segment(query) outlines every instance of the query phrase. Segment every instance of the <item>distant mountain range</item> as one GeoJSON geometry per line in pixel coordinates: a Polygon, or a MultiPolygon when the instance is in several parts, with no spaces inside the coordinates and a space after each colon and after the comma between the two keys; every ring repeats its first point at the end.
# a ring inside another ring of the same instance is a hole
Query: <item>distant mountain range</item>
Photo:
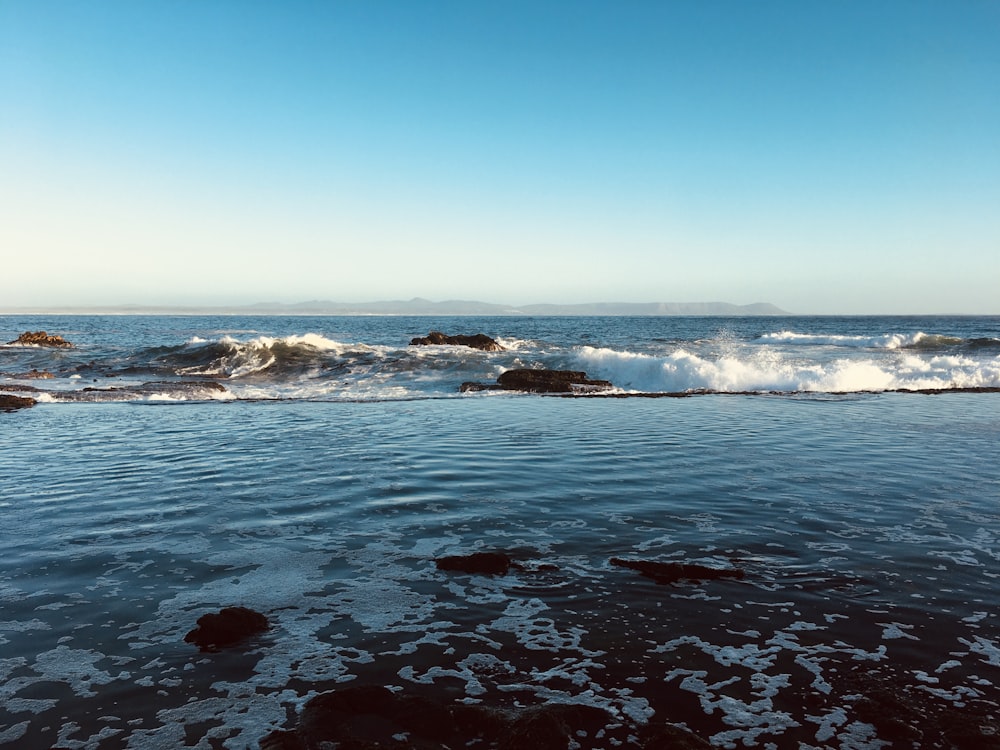
{"type": "Polygon", "coordinates": [[[117,306],[8,308],[6,312],[15,314],[222,314],[263,315],[391,315],[574,316],[602,315],[619,316],[690,315],[748,316],[763,315],[786,315],[790,314],[770,303],[739,305],[721,302],[679,303],[608,303],[507,305],[465,300],[452,300],[437,302],[421,298],[414,298],[409,300],[350,303],[327,301],[312,301],[290,304],[265,302],[248,305],[207,306],[121,305],[117,306]]]}
{"type": "Polygon", "coordinates": [[[7,308],[7,314],[231,314],[254,315],[387,315],[578,316],[598,315],[619,316],[690,315],[727,316],[785,315],[789,313],[769,303],[741,305],[719,302],[683,303],[608,303],[507,305],[465,300],[452,300],[437,302],[421,298],[414,298],[409,300],[350,303],[327,301],[311,301],[299,303],[259,303],[248,305],[210,306],[122,305],[116,306],[7,308]]]}

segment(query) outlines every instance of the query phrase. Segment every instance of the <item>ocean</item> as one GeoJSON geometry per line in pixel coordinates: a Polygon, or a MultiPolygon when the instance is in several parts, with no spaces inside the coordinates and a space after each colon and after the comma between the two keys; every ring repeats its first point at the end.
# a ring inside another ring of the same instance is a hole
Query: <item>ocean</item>
{"type": "MultiPolygon", "coordinates": [[[[648,727],[672,725],[717,748],[1000,747],[1000,317],[491,317],[0,316],[0,343],[37,329],[62,336],[74,346],[0,345],[0,393],[35,398],[36,405],[0,415],[0,745],[15,748],[258,748],[274,730],[293,729],[309,700],[325,692],[372,684],[448,705],[493,707],[515,716],[551,705],[597,708],[607,726],[573,734],[563,748],[651,747],[648,727]],[[502,372],[520,367],[581,371],[612,386],[557,394],[460,390],[463,382],[494,384],[502,372]],[[234,646],[204,652],[184,639],[200,616],[238,605],[263,613],[270,628],[234,646]],[[436,560],[478,552],[502,552],[513,564],[500,575],[440,569],[436,560]],[[431,330],[493,336],[504,351],[408,344],[431,330]],[[653,577],[621,563],[718,571],[739,571],[740,576],[653,577]]],[[[414,734],[395,732],[381,747],[433,747],[414,734]]]]}

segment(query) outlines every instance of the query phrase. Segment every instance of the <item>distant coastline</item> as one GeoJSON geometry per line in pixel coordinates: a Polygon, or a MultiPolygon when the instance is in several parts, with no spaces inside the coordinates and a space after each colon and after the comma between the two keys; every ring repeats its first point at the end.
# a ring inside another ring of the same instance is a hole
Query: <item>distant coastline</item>
{"type": "Polygon", "coordinates": [[[205,305],[172,306],[166,305],[43,306],[0,308],[0,314],[17,315],[81,315],[92,314],[115,315],[408,315],[421,316],[444,315],[467,316],[659,316],[663,315],[748,316],[791,315],[771,303],[757,303],[742,305],[723,302],[677,303],[673,302],[629,303],[534,304],[517,306],[465,300],[450,300],[437,302],[421,298],[414,298],[409,300],[350,303],[327,301],[311,301],[291,304],[262,302],[248,305],[209,306],[205,305]]]}

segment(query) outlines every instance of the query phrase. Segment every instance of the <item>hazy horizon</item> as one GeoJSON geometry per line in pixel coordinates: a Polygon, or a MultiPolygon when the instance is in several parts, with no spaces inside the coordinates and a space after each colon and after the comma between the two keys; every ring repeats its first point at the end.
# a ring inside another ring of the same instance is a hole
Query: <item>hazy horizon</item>
{"type": "Polygon", "coordinates": [[[307,300],[290,303],[267,301],[228,305],[194,304],[184,305],[129,303],[110,305],[67,306],[53,305],[29,306],[7,306],[0,304],[0,315],[13,316],[131,315],[229,315],[292,316],[385,315],[481,317],[512,315],[541,316],[549,315],[674,316],[881,317],[996,317],[991,313],[968,313],[943,310],[929,312],[857,313],[802,313],[763,301],[752,303],[735,303],[724,301],[685,302],[649,301],[640,302],[604,301],[556,303],[538,302],[521,305],[512,305],[492,300],[430,300],[419,296],[404,300],[341,301],[333,300],[307,300]],[[675,308],[669,311],[629,310],[624,308],[651,308],[655,306],[675,308]],[[746,308],[741,310],[725,308],[746,308]]]}
{"type": "Polygon", "coordinates": [[[224,0],[205,4],[90,2],[0,3],[0,244],[8,282],[0,295],[2,309],[134,306],[245,307],[261,301],[486,300],[509,305],[722,300],[738,305],[767,302],[799,314],[1000,314],[1000,27],[1000,4],[890,0],[874,4],[774,2],[512,2],[499,5],[409,2],[248,4],[224,0]]]}

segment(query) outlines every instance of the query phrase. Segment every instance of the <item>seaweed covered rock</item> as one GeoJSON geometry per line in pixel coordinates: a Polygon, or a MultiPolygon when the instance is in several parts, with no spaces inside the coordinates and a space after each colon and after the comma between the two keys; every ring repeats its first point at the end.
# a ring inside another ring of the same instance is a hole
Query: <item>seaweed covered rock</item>
{"type": "Polygon", "coordinates": [[[635,570],[660,584],[674,583],[683,580],[714,580],[726,578],[743,579],[746,573],[740,568],[716,568],[697,564],[643,560],[630,560],[619,558],[611,558],[610,563],[615,566],[622,567],[635,570]]]}
{"type": "Polygon", "coordinates": [[[34,398],[17,396],[6,394],[0,394],[0,411],[8,412],[33,406],[38,402],[34,398]]]}
{"type": "Polygon", "coordinates": [[[218,613],[208,613],[198,618],[197,627],[186,634],[184,640],[197,645],[201,651],[213,651],[236,644],[252,636],[265,631],[269,628],[269,621],[263,614],[242,606],[222,608],[218,613]]]}
{"type": "Polygon", "coordinates": [[[410,341],[410,346],[429,345],[441,345],[464,346],[489,352],[504,351],[504,347],[492,338],[482,333],[471,335],[448,335],[438,331],[432,331],[425,337],[415,337],[410,341]]]}
{"type": "Polygon", "coordinates": [[[74,345],[67,341],[60,336],[56,335],[50,335],[43,331],[30,332],[30,331],[21,334],[18,338],[7,343],[18,345],[29,345],[64,348],[69,348],[74,345]]]}

